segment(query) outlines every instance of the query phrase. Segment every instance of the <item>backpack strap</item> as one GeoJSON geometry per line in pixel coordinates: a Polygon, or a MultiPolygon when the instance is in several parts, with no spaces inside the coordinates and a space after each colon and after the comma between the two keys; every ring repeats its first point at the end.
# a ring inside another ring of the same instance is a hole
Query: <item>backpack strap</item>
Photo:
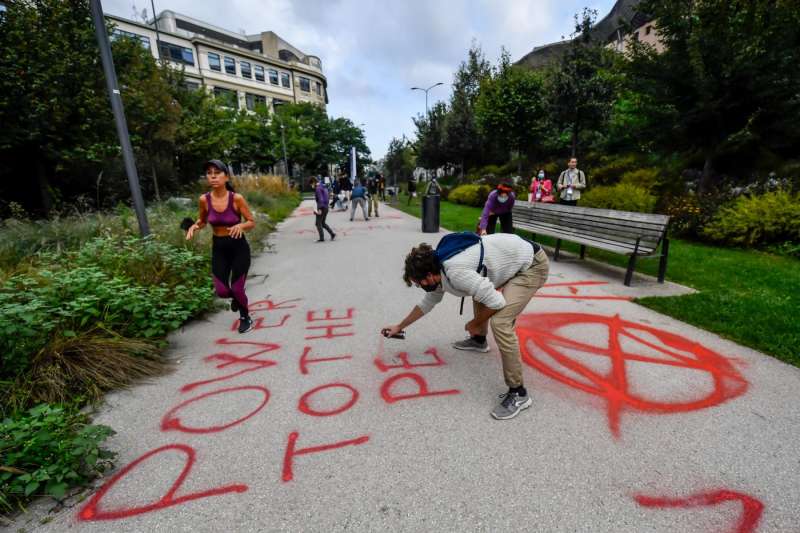
{"type": "MultiPolygon", "coordinates": [[[[483,277],[487,277],[487,267],[483,264],[484,252],[484,246],[481,238],[479,242],[480,246],[480,256],[478,265],[477,270],[478,273],[483,275],[483,277]]],[[[461,298],[459,315],[463,315],[464,301],[465,297],[461,298]]],[[[444,274],[444,268],[442,264],[442,271],[444,274]]]]}

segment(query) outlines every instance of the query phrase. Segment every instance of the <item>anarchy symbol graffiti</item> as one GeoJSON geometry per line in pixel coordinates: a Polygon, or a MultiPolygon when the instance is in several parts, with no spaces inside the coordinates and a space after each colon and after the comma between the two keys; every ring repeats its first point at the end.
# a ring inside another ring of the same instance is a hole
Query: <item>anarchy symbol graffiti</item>
{"type": "Polygon", "coordinates": [[[715,406],[744,394],[749,384],[728,359],[700,344],[678,335],[649,326],[624,320],[618,315],[610,317],[599,315],[576,313],[555,313],[551,314],[531,314],[520,316],[516,325],[523,361],[547,376],[575,389],[604,398],[606,402],[609,428],[616,439],[620,436],[620,417],[623,410],[628,409],[651,414],[664,414],[693,411],[715,406]],[[633,390],[630,384],[629,366],[633,362],[695,370],[710,377],[709,386],[699,390],[687,390],[684,398],[669,400],[656,400],[657,391],[633,390]],[[607,344],[599,346],[580,340],[580,330],[592,329],[596,332],[598,327],[607,330],[607,344]],[[575,357],[575,352],[587,357],[607,358],[610,362],[610,371],[602,372],[583,362],[583,357],[575,357]],[[564,333],[567,327],[572,334],[564,333]]]}

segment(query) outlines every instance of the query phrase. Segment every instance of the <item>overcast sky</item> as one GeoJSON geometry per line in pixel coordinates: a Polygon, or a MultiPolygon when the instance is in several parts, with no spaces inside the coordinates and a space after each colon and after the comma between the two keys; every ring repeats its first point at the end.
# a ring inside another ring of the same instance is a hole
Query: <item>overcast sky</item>
{"type": "MultiPolygon", "coordinates": [[[[474,39],[481,45],[488,59],[495,63],[503,45],[510,51],[512,60],[517,60],[536,46],[559,40],[573,31],[573,15],[587,6],[597,10],[600,19],[610,11],[615,0],[293,0],[229,0],[222,2],[207,0],[155,0],[156,11],[172,10],[235,32],[257,33],[272,30],[304,52],[321,58],[328,85],[330,115],[350,118],[356,125],[363,124],[374,159],[384,156],[391,137],[413,136],[414,128],[411,117],[425,110],[424,92],[410,90],[411,86],[426,87],[440,81],[446,84],[429,91],[429,105],[449,97],[454,72],[474,39]]],[[[134,8],[150,10],[150,0],[102,0],[105,12],[133,19],[134,8]]]]}

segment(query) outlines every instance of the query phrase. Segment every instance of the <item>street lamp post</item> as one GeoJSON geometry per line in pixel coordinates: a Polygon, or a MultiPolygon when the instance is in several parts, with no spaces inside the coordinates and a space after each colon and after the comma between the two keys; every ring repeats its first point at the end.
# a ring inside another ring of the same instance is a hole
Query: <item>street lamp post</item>
{"type": "MultiPolygon", "coordinates": [[[[426,120],[430,123],[430,117],[428,105],[428,92],[432,89],[438,86],[443,85],[443,82],[439,82],[425,89],[420,88],[416,87],[412,87],[411,90],[416,90],[423,91],[425,94],[426,120]]],[[[428,170],[426,168],[426,178],[429,178],[428,170]]]]}
{"type": "Polygon", "coordinates": [[[289,173],[287,157],[286,152],[286,148],[284,132],[284,125],[281,121],[280,125],[283,151],[284,167],[284,168],[288,178],[289,173]]]}

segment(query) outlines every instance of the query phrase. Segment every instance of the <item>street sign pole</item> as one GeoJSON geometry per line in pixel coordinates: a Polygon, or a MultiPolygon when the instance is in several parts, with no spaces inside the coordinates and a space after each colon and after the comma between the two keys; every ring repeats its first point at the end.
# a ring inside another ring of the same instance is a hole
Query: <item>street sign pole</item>
{"type": "Polygon", "coordinates": [[[122,101],[112,57],[111,49],[100,0],[89,0],[93,20],[110,100],[120,143],[126,172],[128,179],[140,231],[142,237],[148,236],[150,232],[137,172],[122,101]]]}

